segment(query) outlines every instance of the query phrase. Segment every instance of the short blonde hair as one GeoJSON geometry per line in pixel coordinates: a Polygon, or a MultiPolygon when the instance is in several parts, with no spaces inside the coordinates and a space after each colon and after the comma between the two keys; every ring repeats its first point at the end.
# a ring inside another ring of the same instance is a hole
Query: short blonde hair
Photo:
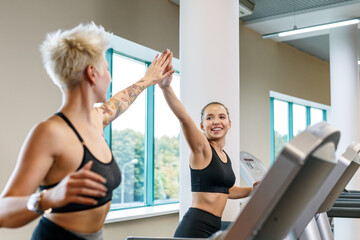
{"type": "Polygon", "coordinates": [[[86,25],[81,24],[74,28],[66,31],[59,30],[55,32],[47,34],[45,41],[40,46],[40,51],[42,55],[44,66],[47,72],[56,85],[63,87],[70,88],[80,83],[85,70],[88,65],[94,65],[98,71],[102,72],[101,64],[104,55],[109,43],[105,30],[102,26],[96,26],[93,22],[86,25]]]}

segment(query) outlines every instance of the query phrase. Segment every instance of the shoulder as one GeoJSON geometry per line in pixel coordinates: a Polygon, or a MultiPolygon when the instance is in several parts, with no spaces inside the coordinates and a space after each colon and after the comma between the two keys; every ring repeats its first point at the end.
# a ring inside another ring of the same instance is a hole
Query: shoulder
{"type": "Polygon", "coordinates": [[[211,161],[213,156],[213,151],[209,142],[207,141],[203,143],[203,144],[201,147],[201,151],[197,152],[192,151],[190,155],[190,166],[195,169],[202,169],[206,167],[211,161]]]}
{"type": "Polygon", "coordinates": [[[7,194],[15,195],[19,193],[22,195],[25,193],[29,194],[33,192],[45,177],[54,162],[54,157],[61,153],[61,146],[60,141],[65,142],[58,137],[65,131],[61,130],[61,126],[60,122],[55,121],[51,118],[50,118],[33,126],[24,142],[20,151],[17,165],[13,172],[11,180],[9,180],[7,194]]]}
{"type": "Polygon", "coordinates": [[[65,125],[64,123],[65,123],[62,119],[56,116],[53,116],[48,119],[41,122],[35,125],[32,130],[33,131],[36,133],[45,134],[51,134],[51,135],[55,134],[59,134],[64,129],[65,125]]]}
{"type": "Polygon", "coordinates": [[[30,130],[27,141],[28,140],[32,140],[41,141],[42,143],[43,144],[48,145],[53,144],[58,141],[62,139],[62,136],[64,136],[66,125],[64,121],[63,123],[63,120],[56,116],[52,116],[52,117],[37,124],[30,130]]]}

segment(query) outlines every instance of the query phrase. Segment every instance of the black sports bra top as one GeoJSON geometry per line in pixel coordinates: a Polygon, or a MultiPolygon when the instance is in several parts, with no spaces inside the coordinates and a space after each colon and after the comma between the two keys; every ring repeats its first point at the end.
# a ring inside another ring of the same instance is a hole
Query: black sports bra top
{"type": "MultiPolygon", "coordinates": [[[[86,146],[83,140],[77,131],[67,117],[63,113],[59,112],[55,114],[61,117],[69,126],[75,133],[82,144],[84,149],[84,153],[82,161],[80,165],[76,171],[80,169],[87,163],[90,161],[93,161],[91,171],[95,172],[103,176],[107,180],[105,184],[107,189],[106,196],[102,197],[94,198],[99,202],[95,205],[85,205],[81,204],[71,203],[59,208],[52,209],[52,212],[57,213],[72,212],[91,209],[103,205],[112,199],[112,193],[114,189],[118,187],[121,181],[121,175],[120,170],[113,156],[109,163],[104,163],[98,160],[94,157],[86,146]]],[[[40,190],[49,189],[57,185],[58,183],[46,186],[40,185],[39,188],[40,190]]]]}
{"type": "Polygon", "coordinates": [[[208,166],[203,169],[197,170],[199,169],[192,169],[190,166],[191,174],[191,192],[211,192],[224,193],[228,194],[230,188],[234,185],[235,181],[235,176],[232,168],[231,161],[227,154],[225,153],[227,158],[227,162],[225,163],[220,159],[214,148],[210,144],[212,151],[212,157],[211,161],[208,166]]]}

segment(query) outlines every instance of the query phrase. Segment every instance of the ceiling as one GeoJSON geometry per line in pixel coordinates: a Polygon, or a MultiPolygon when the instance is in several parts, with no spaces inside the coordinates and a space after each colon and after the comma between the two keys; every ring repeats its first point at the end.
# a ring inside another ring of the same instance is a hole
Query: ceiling
{"type": "MultiPolygon", "coordinates": [[[[255,7],[252,14],[240,18],[246,26],[262,35],[292,29],[296,26],[298,28],[343,20],[351,18],[360,17],[360,0],[247,0],[254,3],[255,7]]],[[[323,60],[329,61],[329,30],[323,30],[314,33],[310,33],[283,38],[277,38],[272,40],[283,42],[300,50],[306,52],[323,60]]]]}

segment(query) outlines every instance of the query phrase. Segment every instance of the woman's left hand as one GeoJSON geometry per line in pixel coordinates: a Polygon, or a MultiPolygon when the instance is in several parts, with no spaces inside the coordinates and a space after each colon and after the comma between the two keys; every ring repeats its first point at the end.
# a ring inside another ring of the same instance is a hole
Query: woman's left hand
{"type": "Polygon", "coordinates": [[[256,181],[253,185],[253,192],[257,187],[258,189],[259,184],[260,186],[261,181],[256,181]]]}

